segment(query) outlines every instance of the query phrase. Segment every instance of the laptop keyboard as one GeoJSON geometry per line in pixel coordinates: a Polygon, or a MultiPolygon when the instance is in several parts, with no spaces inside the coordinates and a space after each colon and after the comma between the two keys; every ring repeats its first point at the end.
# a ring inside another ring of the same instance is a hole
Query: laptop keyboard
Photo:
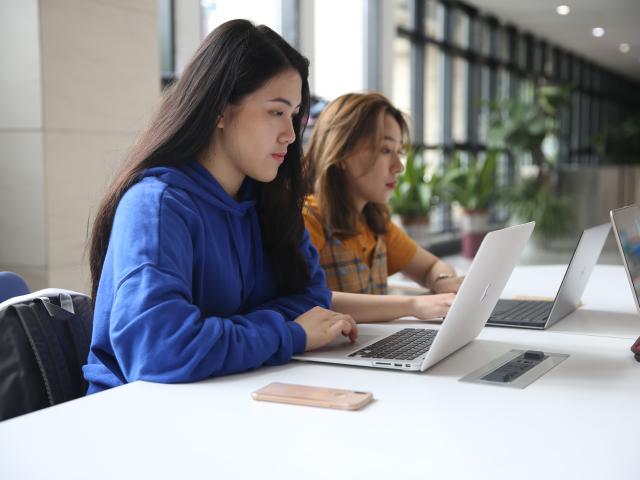
{"type": "Polygon", "coordinates": [[[545,324],[553,306],[553,302],[537,301],[505,300],[501,299],[498,303],[487,323],[490,325],[511,325],[524,326],[528,325],[541,327],[545,324]]]}
{"type": "Polygon", "coordinates": [[[422,355],[428,351],[437,333],[437,330],[431,329],[406,328],[382,339],[349,355],[351,357],[357,356],[363,358],[405,360],[412,360],[422,355]]]}

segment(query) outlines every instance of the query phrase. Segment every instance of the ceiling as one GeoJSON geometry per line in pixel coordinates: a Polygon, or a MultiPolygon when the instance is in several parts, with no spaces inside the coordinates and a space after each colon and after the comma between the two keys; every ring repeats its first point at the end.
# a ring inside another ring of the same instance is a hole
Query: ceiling
{"type": "Polygon", "coordinates": [[[503,22],[513,24],[521,30],[526,31],[575,53],[634,80],[640,81],[640,0],[466,0],[465,3],[475,6],[482,13],[491,13],[503,22]],[[568,15],[563,16],[556,14],[556,7],[561,4],[568,5],[571,11],[568,15]],[[601,27],[605,29],[605,35],[600,38],[593,37],[591,32],[593,27],[601,27]],[[627,43],[630,47],[629,53],[622,53],[619,49],[620,43],[627,43]]]}

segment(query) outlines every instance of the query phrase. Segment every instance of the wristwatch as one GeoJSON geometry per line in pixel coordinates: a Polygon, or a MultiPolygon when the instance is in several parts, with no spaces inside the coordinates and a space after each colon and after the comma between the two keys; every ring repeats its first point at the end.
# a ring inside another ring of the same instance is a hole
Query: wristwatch
{"type": "Polygon", "coordinates": [[[445,273],[441,273],[434,279],[433,284],[434,285],[439,281],[443,279],[449,278],[453,278],[455,276],[452,274],[445,273]]]}

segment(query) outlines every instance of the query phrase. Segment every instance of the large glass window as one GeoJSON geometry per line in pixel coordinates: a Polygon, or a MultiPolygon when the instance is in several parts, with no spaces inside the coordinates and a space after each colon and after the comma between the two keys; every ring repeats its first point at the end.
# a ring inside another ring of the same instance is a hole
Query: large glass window
{"type": "Polygon", "coordinates": [[[173,13],[173,5],[171,0],[158,0],[158,26],[160,41],[160,57],[161,77],[163,88],[173,81],[175,76],[175,59],[174,36],[173,13]]]}
{"type": "Polygon", "coordinates": [[[490,120],[490,116],[489,103],[493,100],[492,85],[494,75],[490,67],[484,64],[481,68],[480,83],[481,81],[480,96],[481,107],[478,122],[478,139],[481,144],[485,144],[487,140],[490,120]]]}
{"type": "MultiPolygon", "coordinates": [[[[597,161],[593,144],[594,135],[620,123],[625,116],[637,109],[637,85],[585,61],[559,47],[510,25],[501,24],[499,20],[462,3],[442,0],[396,0],[397,38],[393,46],[397,56],[394,62],[394,100],[402,109],[410,105],[414,124],[420,127],[419,143],[427,149],[427,157],[430,167],[442,169],[455,150],[461,159],[486,150],[490,125],[489,102],[513,99],[525,102],[534,102],[538,85],[572,85],[571,101],[560,111],[560,130],[557,139],[553,139],[553,154],[562,162],[593,163],[597,161]],[[417,11],[423,18],[413,18],[417,11]]],[[[499,183],[509,183],[515,178],[513,159],[506,153],[501,156],[498,169],[499,183]]],[[[451,226],[450,218],[455,220],[455,212],[443,208],[433,221],[445,229],[451,226]]],[[[532,160],[525,156],[524,163],[532,160]]]]}
{"type": "Polygon", "coordinates": [[[411,23],[410,0],[395,0],[394,11],[394,18],[396,27],[411,28],[411,23]]]}
{"type": "Polygon", "coordinates": [[[524,79],[526,80],[521,81],[519,85],[519,96],[521,101],[525,103],[532,103],[534,98],[535,90],[533,81],[529,79],[524,79]]]}
{"type": "Polygon", "coordinates": [[[497,53],[497,59],[502,62],[508,62],[510,54],[509,47],[509,42],[508,35],[507,31],[503,28],[498,28],[496,36],[497,46],[496,45],[497,53]]]}
{"type": "Polygon", "coordinates": [[[442,88],[441,81],[443,69],[443,55],[440,49],[432,45],[426,46],[426,56],[424,78],[425,78],[424,93],[424,113],[425,117],[424,126],[424,140],[427,145],[437,145],[442,143],[443,134],[442,131],[441,105],[442,97],[441,92],[442,88]]]}
{"type": "Polygon", "coordinates": [[[218,26],[227,21],[238,18],[242,18],[250,20],[258,24],[265,24],[277,32],[282,34],[282,4],[281,0],[245,0],[241,1],[233,0],[201,0],[200,4],[201,6],[203,27],[202,29],[205,36],[218,26]]]}
{"type": "Polygon", "coordinates": [[[161,68],[163,73],[173,73],[174,69],[173,27],[172,8],[171,0],[159,0],[158,5],[158,17],[160,40],[161,68]]]}
{"type": "Polygon", "coordinates": [[[465,143],[467,140],[467,127],[468,95],[468,63],[466,59],[457,56],[453,61],[453,73],[452,92],[453,96],[452,103],[452,114],[453,118],[452,133],[453,143],[465,143]]]}
{"type": "Polygon", "coordinates": [[[469,16],[464,12],[458,9],[453,9],[451,13],[452,17],[452,43],[457,46],[465,49],[469,47],[469,16]]]}
{"type": "Polygon", "coordinates": [[[311,71],[314,81],[315,93],[321,97],[330,100],[340,95],[354,91],[361,91],[364,87],[364,12],[362,3],[342,0],[324,0],[314,2],[314,56],[311,71]]]}
{"type": "Polygon", "coordinates": [[[518,36],[517,41],[517,56],[516,60],[518,68],[526,72],[527,66],[528,55],[527,48],[527,42],[525,36],[518,36]]]}
{"type": "Polygon", "coordinates": [[[393,73],[394,71],[392,100],[395,106],[405,113],[410,113],[411,105],[411,85],[410,50],[411,46],[409,40],[401,37],[396,37],[394,41],[393,73]]]}
{"type": "Polygon", "coordinates": [[[434,0],[424,0],[425,15],[423,25],[424,32],[427,36],[437,40],[442,40],[444,32],[442,25],[443,25],[442,18],[444,14],[444,8],[442,4],[434,0]]]}
{"type": "Polygon", "coordinates": [[[512,85],[512,75],[507,68],[499,67],[497,74],[497,80],[498,84],[497,89],[497,99],[501,101],[507,100],[511,97],[512,85]]]}

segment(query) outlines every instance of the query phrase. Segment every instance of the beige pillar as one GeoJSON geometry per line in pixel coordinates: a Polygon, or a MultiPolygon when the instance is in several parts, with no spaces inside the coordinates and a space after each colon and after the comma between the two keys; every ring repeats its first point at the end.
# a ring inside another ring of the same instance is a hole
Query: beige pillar
{"type": "Polygon", "coordinates": [[[156,0],[138,0],[134,2],[85,0],[3,0],[0,4],[0,170],[0,270],[11,270],[23,275],[33,290],[50,286],[89,292],[88,262],[85,249],[90,222],[105,188],[115,169],[156,106],[160,91],[159,45],[156,0]]]}

